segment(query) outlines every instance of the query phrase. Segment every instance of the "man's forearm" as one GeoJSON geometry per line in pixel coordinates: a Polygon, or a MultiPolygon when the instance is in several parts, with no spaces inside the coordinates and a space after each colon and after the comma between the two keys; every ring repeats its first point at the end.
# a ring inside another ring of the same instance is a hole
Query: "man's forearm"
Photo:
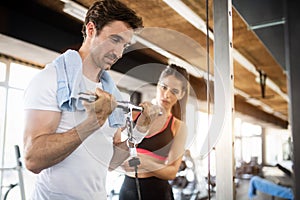
{"type": "Polygon", "coordinates": [[[77,126],[63,133],[53,133],[43,134],[35,138],[31,138],[30,141],[25,142],[25,155],[26,167],[31,171],[35,173],[39,173],[43,169],[50,167],[62,161],[68,156],[89,136],[96,130],[101,126],[96,124],[94,125],[87,120],[77,126]]]}
{"type": "Polygon", "coordinates": [[[58,163],[65,159],[68,156],[80,145],[82,141],[80,139],[77,133],[76,129],[72,129],[67,132],[62,134],[55,133],[42,135],[36,138],[32,142],[32,144],[25,147],[25,154],[26,166],[31,172],[38,173],[42,170],[58,163]]]}

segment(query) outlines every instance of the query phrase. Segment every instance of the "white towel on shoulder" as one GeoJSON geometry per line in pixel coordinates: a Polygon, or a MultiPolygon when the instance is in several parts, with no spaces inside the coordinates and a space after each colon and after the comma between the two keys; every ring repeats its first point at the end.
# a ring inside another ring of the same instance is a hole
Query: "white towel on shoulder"
{"type": "MultiPolygon", "coordinates": [[[[57,91],[57,98],[58,104],[60,109],[70,111],[80,110],[84,110],[84,106],[82,105],[81,100],[77,100],[78,93],[82,92],[86,92],[82,71],[82,61],[80,56],[78,52],[73,50],[67,50],[67,51],[54,60],[53,62],[56,68],[57,76],[57,82],[58,86],[57,91]]],[[[114,96],[117,101],[122,101],[122,97],[119,91],[114,82],[108,73],[104,71],[99,78],[102,84],[104,91],[108,92],[114,96]]],[[[108,119],[111,127],[115,128],[124,126],[125,122],[125,117],[123,112],[121,108],[116,108],[111,114],[108,119]]]]}

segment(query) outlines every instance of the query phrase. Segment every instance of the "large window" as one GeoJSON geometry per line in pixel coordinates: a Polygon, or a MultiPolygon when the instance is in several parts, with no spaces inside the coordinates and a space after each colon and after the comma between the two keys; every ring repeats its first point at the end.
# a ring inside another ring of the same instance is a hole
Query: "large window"
{"type": "MultiPolygon", "coordinates": [[[[4,136],[5,119],[6,109],[5,105],[6,103],[6,92],[5,87],[0,86],[0,134],[1,140],[0,138],[1,144],[0,143],[1,147],[0,152],[1,163],[3,163],[3,148],[2,143],[4,136]]],[[[1,170],[0,172],[1,174],[1,170]]]]}
{"type": "Polygon", "coordinates": [[[262,162],[262,130],[261,126],[253,124],[247,122],[243,122],[240,118],[236,118],[235,121],[234,131],[235,133],[235,157],[237,164],[241,162],[250,162],[253,158],[257,159],[258,163],[261,164],[262,162]]]}
{"type": "Polygon", "coordinates": [[[1,62],[0,63],[0,82],[4,82],[5,81],[6,73],[6,64],[1,62]]]}
{"type": "MultiPolygon", "coordinates": [[[[3,60],[3,62],[0,61],[0,131],[1,135],[0,143],[1,147],[0,151],[1,161],[1,167],[9,168],[16,166],[16,158],[14,146],[19,145],[22,154],[23,144],[23,125],[24,121],[23,114],[23,93],[29,82],[32,78],[39,70],[38,68],[34,68],[32,67],[3,60]]],[[[7,185],[18,183],[18,174],[16,170],[7,170],[1,171],[0,178],[0,182],[2,186],[9,186],[7,185]]],[[[34,179],[33,175],[24,169],[23,173],[25,185],[25,192],[28,193],[32,190],[32,183],[34,179]]],[[[9,194],[9,199],[21,199],[19,187],[15,187],[9,194]]],[[[6,189],[5,187],[1,189],[0,200],[5,193],[6,189]]],[[[27,193],[26,196],[30,196],[27,193]]]]}
{"type": "Polygon", "coordinates": [[[266,164],[272,165],[276,165],[278,163],[282,164],[287,161],[291,162],[292,158],[292,143],[290,134],[289,130],[284,130],[271,128],[267,130],[266,131],[266,145],[265,143],[266,153],[265,159],[266,164]]]}

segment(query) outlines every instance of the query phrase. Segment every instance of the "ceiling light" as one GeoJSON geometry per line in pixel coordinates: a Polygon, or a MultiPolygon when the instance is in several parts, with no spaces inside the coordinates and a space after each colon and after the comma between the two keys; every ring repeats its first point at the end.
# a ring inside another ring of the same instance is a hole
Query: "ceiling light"
{"type": "Polygon", "coordinates": [[[250,97],[250,95],[249,95],[241,90],[240,90],[236,88],[234,89],[234,93],[239,95],[245,98],[245,99],[249,99],[250,97]]]}
{"type": "Polygon", "coordinates": [[[248,98],[250,99],[246,99],[246,103],[247,102],[255,106],[261,106],[262,104],[262,102],[254,98],[248,98]]]}
{"type": "Polygon", "coordinates": [[[272,107],[266,106],[262,106],[262,109],[266,112],[272,114],[274,113],[274,109],[270,108],[272,107]]]}
{"type": "MultiPolygon", "coordinates": [[[[206,28],[206,24],[204,20],[201,18],[192,10],[185,4],[180,0],[163,0],[166,4],[174,10],[180,15],[184,18],[191,24],[198,29],[205,33],[207,32],[206,28]]],[[[209,36],[213,41],[213,34],[210,30],[209,32],[209,36]]]]}
{"type": "Polygon", "coordinates": [[[81,21],[84,21],[86,13],[87,13],[87,8],[84,7],[72,1],[68,0],[60,0],[65,3],[64,6],[63,11],[68,14],[76,18],[81,21]]]}
{"type": "MultiPolygon", "coordinates": [[[[189,74],[191,74],[196,77],[205,77],[203,78],[207,79],[207,72],[204,71],[192,65],[188,62],[182,59],[163,49],[158,46],[139,36],[135,35],[134,38],[135,36],[134,40],[138,42],[160,54],[167,58],[168,58],[168,64],[176,64],[183,67],[187,70],[189,74]]],[[[214,79],[213,78],[210,74],[210,79],[214,79]]]]}

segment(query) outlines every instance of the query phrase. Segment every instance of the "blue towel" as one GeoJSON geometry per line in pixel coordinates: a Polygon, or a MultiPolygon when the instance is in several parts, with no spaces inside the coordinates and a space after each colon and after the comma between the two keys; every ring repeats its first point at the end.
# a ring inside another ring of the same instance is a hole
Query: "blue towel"
{"type": "MultiPolygon", "coordinates": [[[[117,101],[122,101],[122,97],[120,92],[114,83],[114,82],[108,72],[104,71],[103,72],[101,75],[100,80],[102,84],[103,89],[113,95],[117,101]]],[[[117,128],[120,127],[124,127],[125,123],[125,117],[124,113],[122,109],[117,107],[110,115],[108,118],[110,126],[111,127],[117,128]]]]}
{"type": "Polygon", "coordinates": [[[256,194],[256,190],[258,190],[269,195],[283,198],[293,200],[294,198],[293,192],[291,188],[281,186],[274,183],[265,179],[261,178],[257,176],[255,176],[251,178],[249,186],[248,195],[251,200],[256,194]]]}
{"type": "MultiPolygon", "coordinates": [[[[78,100],[78,92],[86,92],[86,88],[84,82],[82,74],[82,61],[80,56],[78,52],[73,50],[68,50],[53,61],[56,68],[57,76],[57,82],[58,86],[57,91],[57,101],[60,109],[68,111],[84,110],[81,100],[78,100]]],[[[114,82],[108,73],[104,71],[99,78],[105,91],[113,95],[117,101],[122,101],[122,97],[114,82]]],[[[110,127],[116,128],[124,126],[125,122],[125,117],[123,112],[121,108],[116,108],[110,115],[108,118],[110,127]]]]}

